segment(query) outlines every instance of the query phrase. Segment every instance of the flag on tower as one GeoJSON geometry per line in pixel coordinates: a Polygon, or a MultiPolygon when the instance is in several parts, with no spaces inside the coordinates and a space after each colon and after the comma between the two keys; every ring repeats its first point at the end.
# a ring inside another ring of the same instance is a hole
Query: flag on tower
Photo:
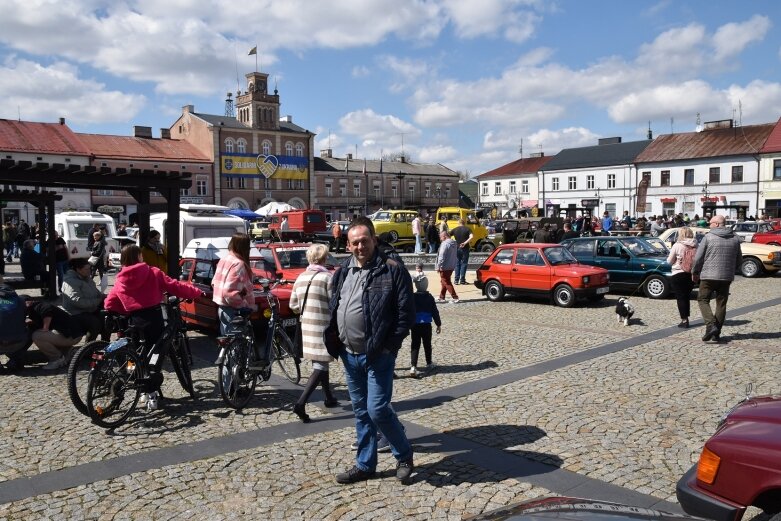
{"type": "Polygon", "coordinates": [[[257,55],[257,46],[255,46],[249,50],[248,55],[257,55]]]}

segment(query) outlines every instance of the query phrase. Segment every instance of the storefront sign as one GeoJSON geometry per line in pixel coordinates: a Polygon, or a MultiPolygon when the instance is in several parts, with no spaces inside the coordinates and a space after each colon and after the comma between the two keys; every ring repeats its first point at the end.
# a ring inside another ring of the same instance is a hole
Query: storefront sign
{"type": "Polygon", "coordinates": [[[599,206],[599,199],[594,198],[596,199],[582,199],[581,202],[581,206],[585,208],[591,208],[599,206]]]}
{"type": "Polygon", "coordinates": [[[124,206],[114,205],[101,205],[96,207],[96,211],[100,213],[111,214],[122,214],[125,210],[124,206]]]}

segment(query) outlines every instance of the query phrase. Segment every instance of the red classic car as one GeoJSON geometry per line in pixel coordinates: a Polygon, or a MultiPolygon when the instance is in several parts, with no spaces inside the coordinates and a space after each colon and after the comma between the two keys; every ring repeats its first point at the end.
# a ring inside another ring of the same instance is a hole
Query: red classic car
{"type": "MultiPolygon", "coordinates": [[[[182,316],[188,324],[209,330],[219,330],[217,305],[212,301],[212,290],[211,283],[218,260],[227,253],[228,237],[194,239],[185,248],[180,264],[180,280],[188,281],[206,293],[206,296],[189,303],[184,301],[181,305],[182,316]]],[[[272,243],[268,244],[257,244],[251,248],[250,262],[254,277],[281,281],[271,291],[279,298],[281,316],[286,327],[294,325],[296,319],[288,306],[293,282],[307,268],[306,251],[310,245],[302,243],[272,243]]],[[[260,325],[266,322],[262,317],[262,311],[268,307],[268,302],[259,284],[255,284],[255,301],[259,309],[250,317],[260,325]]],[[[336,259],[329,258],[334,264],[336,259]]]]}
{"type": "Polygon", "coordinates": [[[775,230],[766,232],[756,233],[752,236],[750,242],[755,243],[759,243],[777,246],[781,246],[781,229],[777,229],[775,230]]]}
{"type": "Polygon", "coordinates": [[[770,521],[781,519],[781,396],[765,396],[751,397],[750,386],[746,398],[733,407],[720,422],[715,433],[705,444],[698,462],[679,481],[676,488],[676,495],[684,511],[689,514],[719,521],[737,521],[741,519],[748,506],[756,506],[770,516],[770,521]]]}
{"type": "Polygon", "coordinates": [[[515,243],[499,246],[478,269],[475,285],[492,301],[501,300],[506,293],[548,297],[557,305],[563,307],[572,307],[578,298],[584,298],[594,301],[602,299],[609,290],[609,272],[603,268],[579,264],[576,258],[565,248],[557,244],[535,243],[515,243]]]}

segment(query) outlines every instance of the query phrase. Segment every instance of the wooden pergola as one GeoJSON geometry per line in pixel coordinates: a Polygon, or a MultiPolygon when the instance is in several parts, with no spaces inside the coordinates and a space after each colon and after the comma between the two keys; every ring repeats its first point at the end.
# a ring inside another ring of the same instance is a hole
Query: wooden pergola
{"type": "MultiPolygon", "coordinates": [[[[147,239],[150,213],[157,212],[167,212],[166,233],[168,251],[176,252],[180,250],[179,222],[180,190],[190,188],[192,184],[191,173],[174,171],[115,168],[11,160],[3,159],[0,163],[0,184],[7,188],[0,193],[0,200],[17,201],[27,201],[39,208],[39,222],[46,223],[45,237],[52,237],[54,231],[54,201],[62,198],[57,192],[64,188],[125,190],[138,202],[137,216],[142,243],[147,239]],[[150,204],[150,192],[159,192],[167,203],[156,205],[150,204]],[[15,186],[34,187],[37,191],[11,189],[15,186]],[[11,198],[10,194],[16,194],[18,199],[11,198]]],[[[174,276],[178,273],[178,256],[170,255],[168,261],[168,274],[174,276]]],[[[54,248],[52,242],[46,250],[50,266],[54,266],[54,248]]],[[[50,282],[55,281],[50,289],[54,289],[56,282],[51,268],[50,282]]]]}

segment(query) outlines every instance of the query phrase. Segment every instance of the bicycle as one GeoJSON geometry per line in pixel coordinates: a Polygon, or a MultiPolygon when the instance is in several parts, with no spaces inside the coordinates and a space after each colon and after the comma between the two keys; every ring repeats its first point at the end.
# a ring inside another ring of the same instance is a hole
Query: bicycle
{"type": "Polygon", "coordinates": [[[270,378],[272,365],[276,363],[287,379],[296,385],[300,380],[300,360],[294,355],[293,342],[284,330],[279,314],[279,299],[271,292],[270,281],[262,279],[261,284],[269,306],[264,312],[264,318],[269,319],[265,343],[265,361],[259,352],[250,318],[250,309],[241,309],[231,322],[232,330],[228,335],[218,338],[218,344],[221,348],[218,358],[218,385],[222,397],[226,404],[236,409],[242,408],[249,402],[256,387],[258,376],[265,382],[270,378]]]}
{"type": "MultiPolygon", "coordinates": [[[[195,398],[191,372],[192,360],[184,323],[179,308],[180,299],[172,296],[161,307],[165,324],[160,340],[151,345],[141,336],[139,326],[131,325],[125,332],[124,337],[112,342],[102,352],[92,353],[93,367],[88,378],[87,399],[87,410],[93,423],[105,428],[114,428],[124,423],[135,410],[142,393],[158,393],[163,380],[162,374],[151,370],[157,366],[161,356],[168,355],[181,386],[191,397],[195,398]]],[[[148,409],[153,409],[151,397],[147,404],[148,409]]]]}

